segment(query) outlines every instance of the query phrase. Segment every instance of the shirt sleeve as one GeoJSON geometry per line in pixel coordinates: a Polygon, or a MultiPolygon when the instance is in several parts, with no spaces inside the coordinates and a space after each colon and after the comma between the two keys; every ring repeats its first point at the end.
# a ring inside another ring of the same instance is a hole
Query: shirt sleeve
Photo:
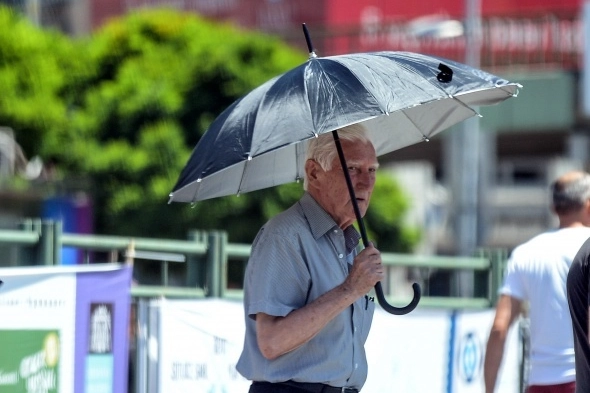
{"type": "Polygon", "coordinates": [[[299,239],[295,236],[284,236],[263,229],[254,243],[246,274],[246,284],[248,295],[245,303],[246,313],[251,317],[260,312],[275,316],[285,316],[295,309],[301,308],[306,303],[311,281],[310,275],[299,239]]]}
{"type": "Polygon", "coordinates": [[[522,275],[523,274],[522,267],[523,263],[526,263],[526,258],[523,254],[522,249],[516,248],[513,252],[508,262],[503,284],[499,291],[500,294],[510,296],[522,300],[526,300],[526,290],[522,275]]]}

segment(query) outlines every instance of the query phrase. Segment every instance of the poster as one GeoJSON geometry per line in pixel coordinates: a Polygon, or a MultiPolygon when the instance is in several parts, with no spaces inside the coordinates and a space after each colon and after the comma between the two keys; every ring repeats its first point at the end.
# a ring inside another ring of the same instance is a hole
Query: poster
{"type": "Polygon", "coordinates": [[[59,385],[59,378],[58,371],[60,367],[59,347],[60,341],[59,332],[55,330],[2,330],[0,334],[0,347],[3,353],[11,354],[11,356],[0,356],[0,384],[2,393],[39,392],[56,393],[59,385]]]}
{"type": "Polygon", "coordinates": [[[0,279],[5,282],[0,289],[0,391],[4,393],[104,393],[123,392],[127,391],[128,333],[130,298],[131,268],[115,264],[95,265],[0,268],[0,279]]]}

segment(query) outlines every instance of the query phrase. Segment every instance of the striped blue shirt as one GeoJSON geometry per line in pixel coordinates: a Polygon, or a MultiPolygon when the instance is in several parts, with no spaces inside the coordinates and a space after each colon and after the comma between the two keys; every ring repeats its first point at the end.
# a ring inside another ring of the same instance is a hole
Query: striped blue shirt
{"type": "Polygon", "coordinates": [[[246,331],[243,351],[237,365],[237,370],[247,379],[257,381],[280,382],[290,380],[313,383],[317,382],[339,387],[352,387],[360,390],[367,378],[367,363],[364,347],[372,321],[374,304],[362,297],[328,323],[324,329],[308,342],[300,347],[271,361],[263,357],[257,345],[255,315],[260,312],[276,316],[285,316],[294,310],[302,307],[344,282],[349,272],[359,238],[358,232],[351,226],[343,231],[309,194],[305,193],[301,199],[289,209],[270,220],[260,231],[253,244],[251,256],[246,271],[244,286],[244,300],[246,331]]]}

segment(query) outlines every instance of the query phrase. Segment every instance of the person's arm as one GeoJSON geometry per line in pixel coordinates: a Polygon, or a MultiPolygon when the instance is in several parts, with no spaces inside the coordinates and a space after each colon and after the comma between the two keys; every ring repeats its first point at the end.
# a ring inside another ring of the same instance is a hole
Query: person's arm
{"type": "Polygon", "coordinates": [[[484,371],[485,393],[493,393],[495,388],[498,372],[503,356],[505,343],[509,328],[521,312],[521,301],[508,295],[502,295],[497,304],[495,317],[493,323],[488,340],[487,345],[484,362],[484,371]]]}
{"type": "Polygon", "coordinates": [[[262,313],[256,314],[256,325],[258,345],[264,357],[272,360],[301,346],[312,338],[326,326],[333,318],[371,290],[377,282],[384,279],[384,271],[379,251],[371,245],[362,251],[356,256],[350,273],[343,283],[319,297],[312,302],[299,309],[293,311],[284,317],[277,317],[262,313]]]}

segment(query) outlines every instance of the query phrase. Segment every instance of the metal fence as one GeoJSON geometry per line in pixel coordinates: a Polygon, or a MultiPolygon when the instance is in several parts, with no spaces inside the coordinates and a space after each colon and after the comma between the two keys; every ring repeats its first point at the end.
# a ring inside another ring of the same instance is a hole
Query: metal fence
{"type": "MultiPolygon", "coordinates": [[[[224,231],[191,231],[186,240],[63,233],[61,221],[30,219],[23,221],[18,230],[0,230],[0,246],[17,247],[18,266],[29,265],[60,265],[63,247],[75,248],[80,253],[82,263],[117,262],[133,263],[135,284],[132,289],[133,298],[152,297],[174,297],[195,298],[210,297],[233,298],[242,296],[241,277],[250,253],[250,245],[230,243],[224,231]]],[[[494,305],[497,299],[496,293],[504,273],[507,256],[506,250],[480,250],[474,257],[453,257],[387,253],[382,253],[382,259],[390,277],[400,267],[421,271],[426,278],[434,271],[471,272],[475,275],[473,297],[449,296],[429,296],[427,290],[419,304],[424,307],[466,308],[488,308],[494,305]]],[[[388,284],[389,276],[384,285],[385,294],[390,302],[405,304],[407,300],[394,295],[393,286],[388,284]]]]}

